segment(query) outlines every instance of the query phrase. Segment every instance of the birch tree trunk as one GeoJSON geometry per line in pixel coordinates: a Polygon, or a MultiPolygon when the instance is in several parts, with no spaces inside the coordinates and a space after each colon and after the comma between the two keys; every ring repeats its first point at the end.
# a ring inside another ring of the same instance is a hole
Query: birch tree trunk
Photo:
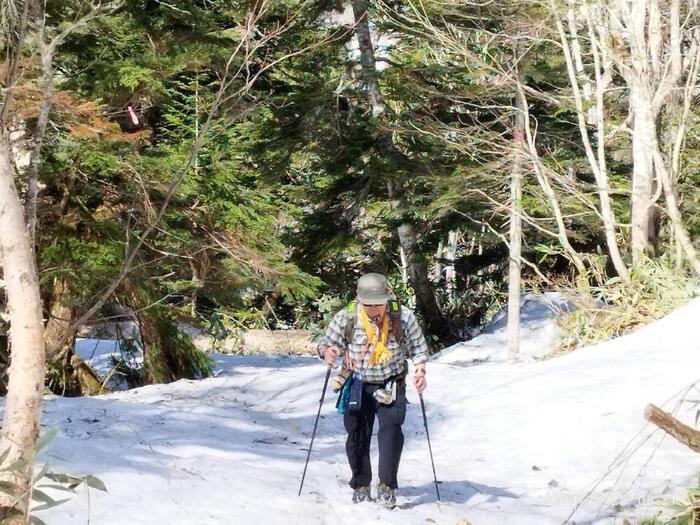
{"type": "Polygon", "coordinates": [[[19,501],[12,510],[13,504],[7,497],[0,498],[0,518],[5,516],[4,524],[25,523],[32,472],[34,442],[38,436],[45,374],[44,333],[41,304],[35,258],[25,226],[24,210],[15,185],[10,146],[6,134],[0,134],[0,247],[10,320],[10,361],[8,386],[0,445],[0,450],[10,450],[2,466],[7,466],[19,458],[25,459],[25,464],[14,474],[8,474],[9,479],[3,479],[16,485],[19,501]],[[9,517],[14,509],[16,515],[9,517]]]}
{"type": "Polygon", "coordinates": [[[652,256],[654,252],[652,237],[652,188],[654,181],[654,167],[651,148],[657,137],[656,115],[652,112],[652,84],[654,72],[659,69],[658,56],[651,58],[649,51],[650,38],[654,41],[658,40],[657,36],[651,34],[652,27],[656,27],[654,20],[655,10],[650,7],[651,0],[638,0],[628,9],[624,9],[623,20],[629,32],[629,53],[626,60],[617,54],[617,60],[630,91],[630,108],[633,118],[632,143],[633,164],[631,202],[631,247],[635,263],[644,255],[652,256]],[[647,21],[649,21],[649,32],[647,32],[647,21]]]}
{"type": "Polygon", "coordinates": [[[522,241],[522,175],[524,159],[523,150],[524,122],[524,112],[518,112],[516,119],[516,126],[514,130],[514,144],[513,163],[511,177],[509,251],[509,278],[507,336],[508,353],[511,358],[519,353],[521,279],[522,241]]]}
{"type": "Polygon", "coordinates": [[[631,245],[635,264],[643,254],[652,258],[655,254],[655,242],[656,234],[654,202],[653,197],[654,193],[655,175],[653,155],[653,149],[657,139],[657,120],[653,112],[651,98],[647,89],[640,80],[631,86],[630,99],[630,105],[633,115],[632,150],[634,160],[633,165],[631,200],[631,245]]]}
{"type": "Polygon", "coordinates": [[[400,245],[399,249],[399,253],[401,262],[401,270],[402,282],[405,286],[409,286],[408,271],[408,263],[404,249],[400,245]]]}
{"type": "Polygon", "coordinates": [[[448,264],[445,270],[445,284],[448,297],[453,302],[455,301],[454,292],[456,288],[456,280],[455,261],[459,236],[459,232],[455,230],[451,230],[448,234],[447,260],[448,264]]]}
{"type": "Polygon", "coordinates": [[[435,256],[435,260],[433,268],[432,277],[433,282],[438,286],[439,286],[442,279],[443,269],[443,264],[442,262],[444,255],[445,250],[443,241],[440,241],[437,248],[435,256]]]}

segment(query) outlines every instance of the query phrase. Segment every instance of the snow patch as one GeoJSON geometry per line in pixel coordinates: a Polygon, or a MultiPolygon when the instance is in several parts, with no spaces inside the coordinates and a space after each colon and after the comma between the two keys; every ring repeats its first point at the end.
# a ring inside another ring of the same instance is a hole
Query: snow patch
{"type": "MultiPolygon", "coordinates": [[[[526,294],[521,298],[520,313],[520,358],[541,358],[548,354],[561,338],[561,330],[558,326],[555,319],[559,312],[567,312],[576,308],[559,292],[548,292],[542,295],[526,294]]],[[[507,308],[502,308],[491,320],[487,322],[481,332],[471,340],[457,344],[442,350],[436,359],[440,362],[456,365],[467,366],[487,361],[504,361],[509,359],[507,348],[507,308]]]]}

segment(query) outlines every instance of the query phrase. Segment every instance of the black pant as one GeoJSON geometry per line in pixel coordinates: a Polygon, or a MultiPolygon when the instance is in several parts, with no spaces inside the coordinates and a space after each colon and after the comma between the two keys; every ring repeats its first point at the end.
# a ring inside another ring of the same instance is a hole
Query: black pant
{"type": "Polygon", "coordinates": [[[406,386],[404,380],[399,380],[396,385],[397,391],[396,400],[389,405],[380,404],[372,395],[381,385],[364,384],[361,410],[352,412],[346,411],[344,415],[344,425],[348,435],[346,443],[346,452],[352,473],[352,477],[349,484],[353,488],[371,485],[372,475],[370,459],[370,444],[375,416],[378,416],[379,424],[378,436],[379,454],[379,480],[393,489],[397,488],[397,474],[404,441],[404,436],[401,429],[406,413],[406,386]]]}

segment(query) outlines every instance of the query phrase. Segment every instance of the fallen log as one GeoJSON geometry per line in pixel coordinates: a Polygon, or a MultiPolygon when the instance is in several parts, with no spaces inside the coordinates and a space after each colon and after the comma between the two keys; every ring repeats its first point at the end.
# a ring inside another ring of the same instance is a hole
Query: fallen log
{"type": "Polygon", "coordinates": [[[700,431],[684,424],[670,414],[651,404],[646,407],[644,414],[645,419],[657,426],[683,444],[687,446],[695,452],[700,453],[700,431]]]}

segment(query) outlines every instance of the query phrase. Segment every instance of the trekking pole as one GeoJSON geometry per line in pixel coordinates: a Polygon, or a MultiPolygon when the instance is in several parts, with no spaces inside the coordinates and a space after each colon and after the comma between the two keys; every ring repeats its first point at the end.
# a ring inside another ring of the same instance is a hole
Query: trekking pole
{"type": "Polygon", "coordinates": [[[302,489],[308,465],[313,444],[321,411],[324,399],[327,386],[332,368],[332,364],[328,364],[327,371],[325,377],[321,398],[320,398],[318,411],[315,422],[309,447],[305,465],[300,485],[299,490],[298,496],[301,496],[302,489]]]}
{"type": "Polygon", "coordinates": [[[432,449],[430,440],[428,427],[425,406],[422,394],[419,394],[419,396],[423,418],[430,455],[432,467],[434,478],[435,487],[438,501],[441,501],[439,492],[438,485],[433,457],[432,449]]]}

